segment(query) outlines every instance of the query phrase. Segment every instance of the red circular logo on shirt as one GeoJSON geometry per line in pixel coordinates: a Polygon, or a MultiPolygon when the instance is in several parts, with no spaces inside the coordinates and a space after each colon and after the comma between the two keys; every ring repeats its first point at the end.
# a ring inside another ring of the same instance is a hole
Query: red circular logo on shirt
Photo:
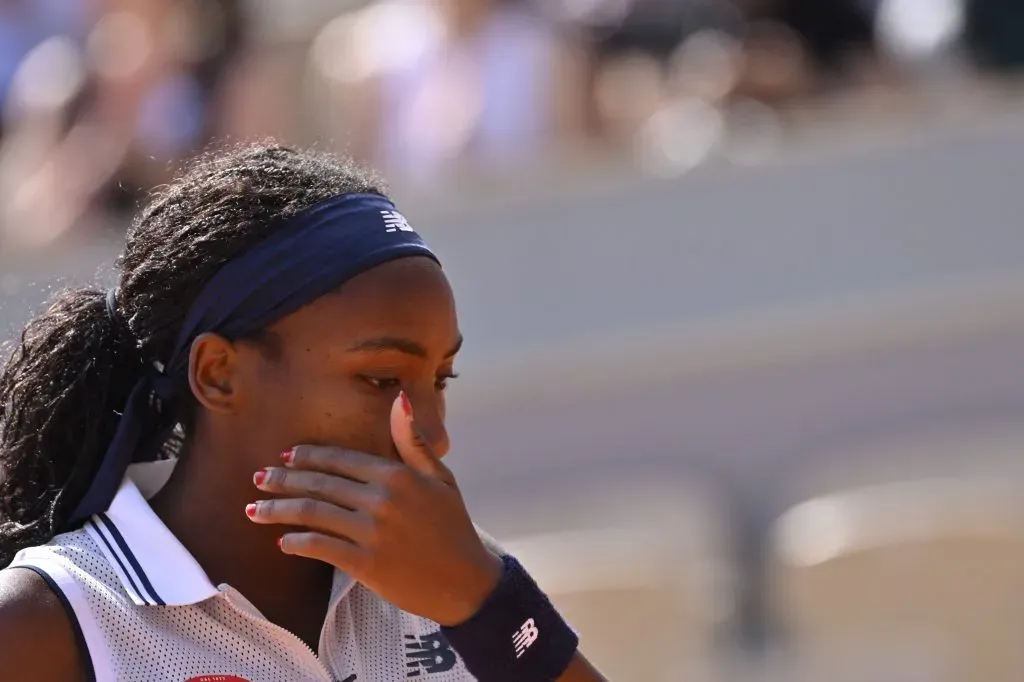
{"type": "Polygon", "coordinates": [[[250,681],[240,677],[232,675],[202,675],[204,676],[192,677],[184,682],[250,682],[250,681]]]}

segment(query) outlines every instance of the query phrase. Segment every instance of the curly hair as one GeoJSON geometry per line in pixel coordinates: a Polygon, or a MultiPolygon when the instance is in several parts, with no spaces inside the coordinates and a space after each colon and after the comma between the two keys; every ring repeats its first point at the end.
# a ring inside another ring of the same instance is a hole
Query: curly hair
{"type": "Polygon", "coordinates": [[[107,313],[106,292],[94,287],[63,291],[47,311],[28,323],[0,372],[0,569],[22,548],[48,542],[63,526],[89,486],[117,427],[117,417],[145,365],[166,360],[191,304],[220,267],[263,238],[287,218],[329,197],[356,192],[385,193],[379,177],[348,160],[267,142],[205,153],[188,164],[170,184],[156,190],[129,229],[124,250],[118,259],[117,306],[120,324],[107,313]]]}

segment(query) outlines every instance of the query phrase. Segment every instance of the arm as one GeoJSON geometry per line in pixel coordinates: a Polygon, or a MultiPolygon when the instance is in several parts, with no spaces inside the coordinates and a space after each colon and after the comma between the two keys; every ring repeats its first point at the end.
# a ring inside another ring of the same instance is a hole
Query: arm
{"type": "Polygon", "coordinates": [[[5,678],[14,671],[17,680],[24,682],[85,682],[84,668],[72,625],[61,602],[42,578],[31,570],[17,568],[0,571],[0,659],[3,663],[0,672],[5,678]]]}

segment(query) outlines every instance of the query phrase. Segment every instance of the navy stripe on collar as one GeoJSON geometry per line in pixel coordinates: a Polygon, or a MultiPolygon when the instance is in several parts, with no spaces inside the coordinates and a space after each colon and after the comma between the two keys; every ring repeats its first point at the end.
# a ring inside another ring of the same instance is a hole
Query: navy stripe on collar
{"type": "Polygon", "coordinates": [[[131,565],[139,579],[147,595],[154,605],[166,605],[157,593],[150,580],[115,524],[105,513],[100,513],[94,517],[101,521],[116,543],[122,555],[131,565]]]}
{"type": "Polygon", "coordinates": [[[122,578],[122,586],[129,592],[129,596],[137,603],[152,605],[152,602],[145,597],[126,566],[123,556],[118,552],[109,536],[93,519],[86,522],[86,527],[91,530],[100,541],[116,564],[114,567],[122,578]]]}
{"type": "Polygon", "coordinates": [[[93,516],[85,523],[84,528],[103,554],[124,588],[124,597],[139,606],[183,605],[197,603],[218,595],[219,589],[212,584],[200,565],[153,511],[134,479],[146,480],[154,463],[138,463],[131,467],[111,505],[107,510],[93,516]]]}

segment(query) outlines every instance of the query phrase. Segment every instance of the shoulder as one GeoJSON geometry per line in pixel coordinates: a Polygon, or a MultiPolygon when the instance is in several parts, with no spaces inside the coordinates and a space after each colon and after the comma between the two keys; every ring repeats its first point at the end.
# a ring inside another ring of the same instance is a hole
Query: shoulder
{"type": "Polygon", "coordinates": [[[75,682],[86,680],[74,628],[62,602],[42,577],[31,570],[23,568],[0,569],[0,656],[5,668],[20,671],[19,680],[32,681],[75,682]]]}

